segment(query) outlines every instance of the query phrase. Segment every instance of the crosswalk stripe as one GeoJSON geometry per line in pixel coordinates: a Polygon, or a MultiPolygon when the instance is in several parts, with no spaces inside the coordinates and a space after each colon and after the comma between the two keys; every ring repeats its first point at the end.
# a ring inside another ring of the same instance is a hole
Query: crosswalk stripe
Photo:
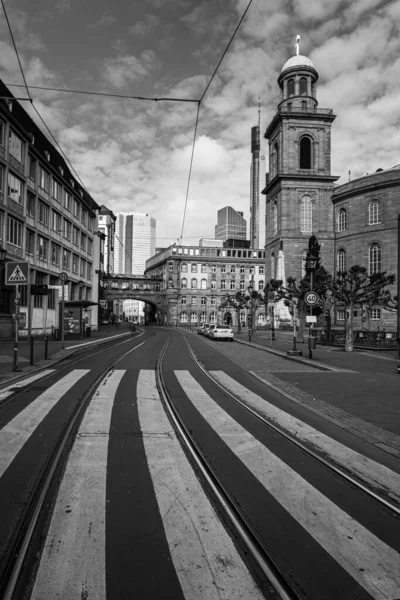
{"type": "Polygon", "coordinates": [[[268,491],[333,558],[376,600],[394,600],[398,598],[400,586],[400,555],[337,506],[312,486],[297,473],[271,452],[233,419],[207,394],[188,371],[175,371],[176,376],[186,395],[209,424],[268,491]]]}
{"type": "Polygon", "coordinates": [[[42,600],[46,598],[64,598],[70,600],[82,600],[82,598],[106,600],[105,518],[106,487],[108,443],[112,408],[117,389],[125,371],[120,370],[112,372],[98,389],[86,412],[70,454],[66,470],[59,491],[55,508],[43,551],[32,595],[30,600],[42,600]]]}
{"type": "Polygon", "coordinates": [[[82,370],[74,370],[41,394],[4,427],[0,431],[0,477],[4,473],[7,468],[37,427],[67,391],[85,375],[90,371],[82,368],[82,370]]]}
{"type": "Polygon", "coordinates": [[[50,374],[56,370],[53,369],[47,369],[30,377],[25,379],[22,381],[11,384],[0,391],[0,401],[1,401],[13,394],[17,390],[24,388],[36,381],[50,374]]]}
{"type": "Polygon", "coordinates": [[[214,510],[201,487],[172,429],[158,395],[154,371],[142,370],[139,375],[137,391],[139,418],[144,441],[146,455],[172,559],[186,600],[196,600],[203,598],[219,600],[237,598],[252,600],[264,598],[250,576],[229,536],[221,524],[214,510]]]}
{"type": "Polygon", "coordinates": [[[330,456],[340,464],[345,466],[364,480],[373,485],[377,485],[388,492],[400,502],[400,475],[383,465],[358,453],[317,430],[306,423],[287,413],[253,392],[222,371],[212,371],[211,375],[227,389],[252,408],[257,410],[261,414],[276,423],[284,429],[294,435],[303,442],[311,443],[330,456]]]}

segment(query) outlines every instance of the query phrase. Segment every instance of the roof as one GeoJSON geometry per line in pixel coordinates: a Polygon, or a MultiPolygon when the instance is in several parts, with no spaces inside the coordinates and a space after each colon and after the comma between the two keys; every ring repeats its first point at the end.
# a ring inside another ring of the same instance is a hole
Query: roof
{"type": "Polygon", "coordinates": [[[286,62],[283,66],[281,72],[281,73],[286,70],[291,68],[296,67],[304,66],[314,68],[314,66],[312,62],[308,57],[301,55],[296,55],[287,60],[286,62]]]}

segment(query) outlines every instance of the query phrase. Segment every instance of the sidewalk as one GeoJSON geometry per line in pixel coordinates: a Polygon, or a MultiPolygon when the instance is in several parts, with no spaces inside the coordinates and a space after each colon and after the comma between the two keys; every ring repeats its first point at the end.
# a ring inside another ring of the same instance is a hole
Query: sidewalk
{"type": "Polygon", "coordinates": [[[124,336],[132,333],[132,327],[131,323],[121,323],[118,328],[115,324],[107,326],[102,326],[100,330],[91,332],[91,336],[80,339],[65,339],[65,348],[63,351],[61,341],[55,341],[48,335],[47,359],[45,359],[45,340],[43,336],[33,338],[33,365],[30,364],[30,344],[26,338],[19,340],[18,347],[18,372],[12,372],[13,360],[14,340],[0,340],[0,383],[18,379],[33,371],[36,371],[41,368],[48,368],[55,362],[60,360],[82,348],[100,344],[115,336],[124,336]]]}

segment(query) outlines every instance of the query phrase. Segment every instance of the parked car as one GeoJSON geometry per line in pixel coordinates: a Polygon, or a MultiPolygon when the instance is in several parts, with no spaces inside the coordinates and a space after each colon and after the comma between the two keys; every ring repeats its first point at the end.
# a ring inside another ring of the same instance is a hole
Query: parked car
{"type": "Polygon", "coordinates": [[[220,340],[228,340],[233,341],[234,335],[232,330],[229,326],[225,325],[219,325],[217,324],[210,333],[209,337],[211,338],[209,339],[220,340]]]}
{"type": "Polygon", "coordinates": [[[197,332],[200,335],[204,335],[205,328],[206,329],[209,325],[209,323],[203,323],[198,327],[197,332]]]}
{"type": "Polygon", "coordinates": [[[216,324],[210,324],[204,331],[204,336],[206,337],[210,337],[212,331],[216,326],[216,324]]]}

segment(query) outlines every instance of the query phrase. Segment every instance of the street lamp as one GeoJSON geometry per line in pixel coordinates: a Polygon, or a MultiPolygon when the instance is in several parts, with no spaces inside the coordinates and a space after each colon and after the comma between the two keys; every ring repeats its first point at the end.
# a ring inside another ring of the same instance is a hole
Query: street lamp
{"type": "MultiPolygon", "coordinates": [[[[314,291],[313,290],[313,278],[315,269],[317,264],[318,258],[310,254],[306,259],[306,268],[310,275],[310,292],[314,291]]],[[[315,339],[312,334],[313,330],[313,322],[311,319],[309,334],[309,338],[308,342],[309,348],[309,358],[312,359],[312,351],[315,347],[315,339]]],[[[314,307],[310,306],[310,316],[312,317],[313,308],[314,307]]]]}

